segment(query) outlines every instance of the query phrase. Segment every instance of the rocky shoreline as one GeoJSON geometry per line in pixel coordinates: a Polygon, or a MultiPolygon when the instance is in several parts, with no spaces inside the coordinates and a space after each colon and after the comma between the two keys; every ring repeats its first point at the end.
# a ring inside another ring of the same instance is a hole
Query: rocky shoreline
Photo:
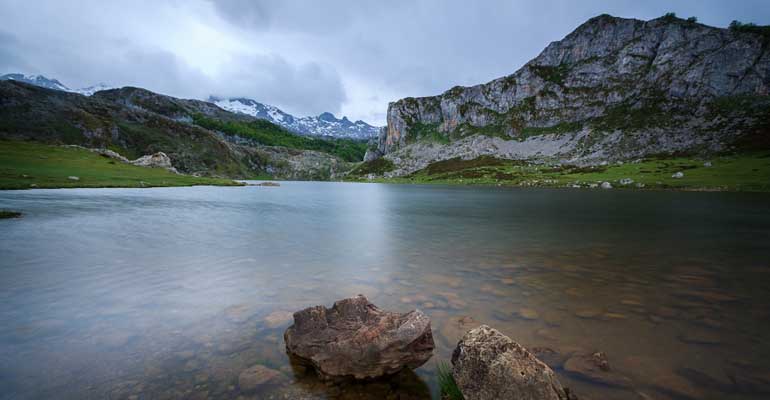
{"type": "MultiPolygon", "coordinates": [[[[417,309],[404,314],[383,311],[371,303],[362,295],[337,301],[330,309],[321,305],[304,309],[293,314],[294,323],[283,333],[287,352],[298,363],[313,369],[321,380],[330,382],[363,381],[391,376],[406,370],[413,370],[426,363],[433,356],[434,344],[429,317],[417,309]]],[[[486,325],[480,325],[463,333],[452,354],[451,384],[456,386],[463,398],[470,400],[518,399],[523,400],[577,400],[577,396],[558,381],[553,370],[531,352],[498,331],[486,325]]],[[[626,378],[612,375],[606,357],[601,352],[588,355],[574,356],[567,361],[573,371],[597,378],[606,384],[621,384],[626,378]]],[[[242,373],[238,380],[242,390],[251,391],[259,386],[273,384],[278,375],[264,366],[255,365],[242,373]]],[[[458,322],[468,324],[475,321],[468,318],[458,322]]],[[[441,395],[450,399],[446,392],[441,395]]]]}

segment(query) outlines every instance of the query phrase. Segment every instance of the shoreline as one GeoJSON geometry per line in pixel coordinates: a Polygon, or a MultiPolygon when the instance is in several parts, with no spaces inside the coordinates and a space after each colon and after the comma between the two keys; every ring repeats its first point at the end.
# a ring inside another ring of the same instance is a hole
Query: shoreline
{"type": "Polygon", "coordinates": [[[505,188],[528,189],[543,189],[576,190],[605,191],[609,192],[614,191],[639,192],[698,192],[721,193],[770,193],[770,187],[759,189],[735,189],[720,187],[699,187],[695,186],[687,187],[658,187],[652,186],[641,188],[625,186],[615,186],[611,189],[603,189],[600,187],[579,187],[548,185],[521,185],[509,183],[489,183],[485,182],[471,183],[444,181],[418,182],[406,180],[381,178],[372,180],[350,180],[334,181],[332,182],[355,183],[373,183],[394,185],[420,185],[466,187],[505,188]]]}

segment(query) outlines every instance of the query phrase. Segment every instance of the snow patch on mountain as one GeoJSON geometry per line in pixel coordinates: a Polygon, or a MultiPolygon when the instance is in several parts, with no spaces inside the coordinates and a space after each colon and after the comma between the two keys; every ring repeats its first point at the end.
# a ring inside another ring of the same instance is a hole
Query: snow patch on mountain
{"type": "Polygon", "coordinates": [[[351,122],[346,116],[339,120],[331,113],[326,112],[316,116],[296,117],[283,111],[276,107],[260,103],[254,100],[245,98],[237,98],[223,99],[210,96],[209,101],[228,111],[245,114],[272,122],[294,132],[305,135],[339,137],[359,139],[369,139],[378,135],[380,128],[370,125],[363,121],[351,122]]]}
{"type": "Polygon", "coordinates": [[[67,91],[81,94],[86,96],[90,96],[99,91],[105,90],[116,89],[117,87],[110,86],[103,83],[99,83],[99,84],[78,89],[72,89],[67,91]]]}
{"type": "Polygon", "coordinates": [[[16,73],[11,73],[0,76],[0,80],[14,80],[50,89],[55,90],[77,93],[87,96],[91,96],[98,91],[112,89],[114,88],[103,83],[79,89],[71,89],[66,86],[56,79],[51,79],[41,75],[36,75],[16,73]]]}

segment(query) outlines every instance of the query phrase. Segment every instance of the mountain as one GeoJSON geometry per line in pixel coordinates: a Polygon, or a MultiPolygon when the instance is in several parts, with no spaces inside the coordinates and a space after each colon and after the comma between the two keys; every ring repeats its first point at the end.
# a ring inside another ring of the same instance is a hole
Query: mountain
{"type": "Polygon", "coordinates": [[[70,89],[59,81],[55,79],[50,79],[40,75],[27,75],[19,73],[11,73],[0,76],[0,81],[5,80],[13,80],[22,82],[49,89],[77,93],[87,96],[92,96],[96,91],[111,89],[114,88],[103,83],[79,89],[70,89]]]}
{"type": "MultiPolygon", "coordinates": [[[[208,101],[230,112],[239,113],[266,120],[292,131],[303,135],[367,140],[377,136],[381,128],[372,126],[361,120],[352,122],[345,117],[338,119],[332,114],[327,112],[315,117],[296,117],[273,106],[260,103],[250,99],[242,98],[221,99],[211,96],[208,101]]],[[[0,76],[0,80],[14,80],[50,89],[82,94],[89,97],[98,91],[113,89],[115,88],[103,83],[79,89],[71,89],[55,79],[50,79],[40,75],[27,75],[19,73],[12,73],[0,76]]]]}
{"type": "MultiPolygon", "coordinates": [[[[129,159],[135,159],[144,155],[165,152],[170,158],[173,166],[181,172],[189,174],[235,178],[252,178],[256,176],[268,176],[285,179],[318,180],[330,179],[348,170],[351,165],[334,154],[337,147],[348,144],[337,141],[309,138],[294,134],[269,122],[245,115],[228,112],[211,103],[198,100],[179,99],[132,87],[99,91],[89,96],[29,84],[20,79],[0,80],[0,139],[22,140],[54,144],[73,144],[91,148],[110,149],[129,159]],[[282,146],[264,145],[263,141],[279,142],[282,146]],[[207,126],[216,126],[224,129],[209,129],[198,121],[205,121],[207,126]]],[[[356,153],[346,149],[346,155],[356,153]]]]}
{"type": "Polygon", "coordinates": [[[90,96],[99,91],[107,90],[111,89],[115,89],[115,87],[110,86],[103,83],[98,84],[78,89],[70,90],[70,92],[78,93],[86,96],[90,96]]]}
{"type": "Polygon", "coordinates": [[[340,137],[366,140],[378,135],[380,128],[368,124],[360,120],[352,122],[345,117],[338,119],[332,114],[327,112],[323,113],[318,116],[296,117],[283,111],[276,107],[260,103],[251,99],[239,98],[222,99],[210,96],[209,101],[228,111],[246,114],[257,118],[264,119],[284,127],[290,130],[304,135],[340,137]]]}
{"type": "Polygon", "coordinates": [[[30,84],[54,90],[69,91],[69,89],[56,79],[50,79],[40,75],[30,75],[18,73],[11,73],[0,76],[0,80],[13,80],[30,84]]]}
{"type": "Polygon", "coordinates": [[[401,99],[388,105],[387,127],[379,134],[377,149],[366,153],[368,162],[384,157],[390,167],[385,176],[408,175],[439,161],[457,158],[467,160],[485,156],[542,163],[589,165],[633,159],[649,155],[686,153],[705,154],[738,150],[742,146],[766,146],[770,141],[770,31],[767,27],[747,26],[721,29],[670,16],[645,21],[601,15],[587,21],[563,39],[549,44],[539,55],[513,74],[471,87],[455,87],[437,96],[401,99]]]}

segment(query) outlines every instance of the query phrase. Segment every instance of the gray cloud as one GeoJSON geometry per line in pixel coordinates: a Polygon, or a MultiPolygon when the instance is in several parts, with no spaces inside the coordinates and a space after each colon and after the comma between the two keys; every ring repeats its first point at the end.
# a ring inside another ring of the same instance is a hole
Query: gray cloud
{"type": "Polygon", "coordinates": [[[310,113],[319,113],[323,110],[336,113],[340,112],[342,103],[347,99],[339,74],[333,67],[313,62],[298,64],[292,64],[280,56],[274,54],[266,56],[247,56],[237,57],[237,62],[230,63],[223,74],[227,81],[215,86],[220,88],[211,92],[218,97],[248,97],[262,99],[268,99],[271,104],[287,109],[311,110],[310,113]]]}
{"type": "Polygon", "coordinates": [[[209,95],[250,97],[300,115],[330,111],[382,124],[388,102],[403,97],[437,94],[453,86],[481,83],[511,73],[540,52],[550,42],[562,38],[588,18],[603,13],[643,19],[654,18],[672,10],[683,17],[694,15],[702,22],[723,27],[734,19],[764,24],[770,23],[770,10],[763,0],[728,2],[717,0],[646,1],[616,0],[539,0],[525,1],[503,0],[476,2],[453,0],[388,1],[212,0],[108,2],[87,0],[77,2],[4,0],[0,5],[5,25],[0,34],[0,73],[13,71],[42,73],[72,86],[86,86],[100,81],[117,85],[134,85],[177,96],[205,98],[209,95]]]}
{"type": "Polygon", "coordinates": [[[0,71],[12,71],[29,69],[30,67],[23,58],[23,49],[20,47],[19,42],[12,34],[6,32],[0,31],[0,71]]]}

